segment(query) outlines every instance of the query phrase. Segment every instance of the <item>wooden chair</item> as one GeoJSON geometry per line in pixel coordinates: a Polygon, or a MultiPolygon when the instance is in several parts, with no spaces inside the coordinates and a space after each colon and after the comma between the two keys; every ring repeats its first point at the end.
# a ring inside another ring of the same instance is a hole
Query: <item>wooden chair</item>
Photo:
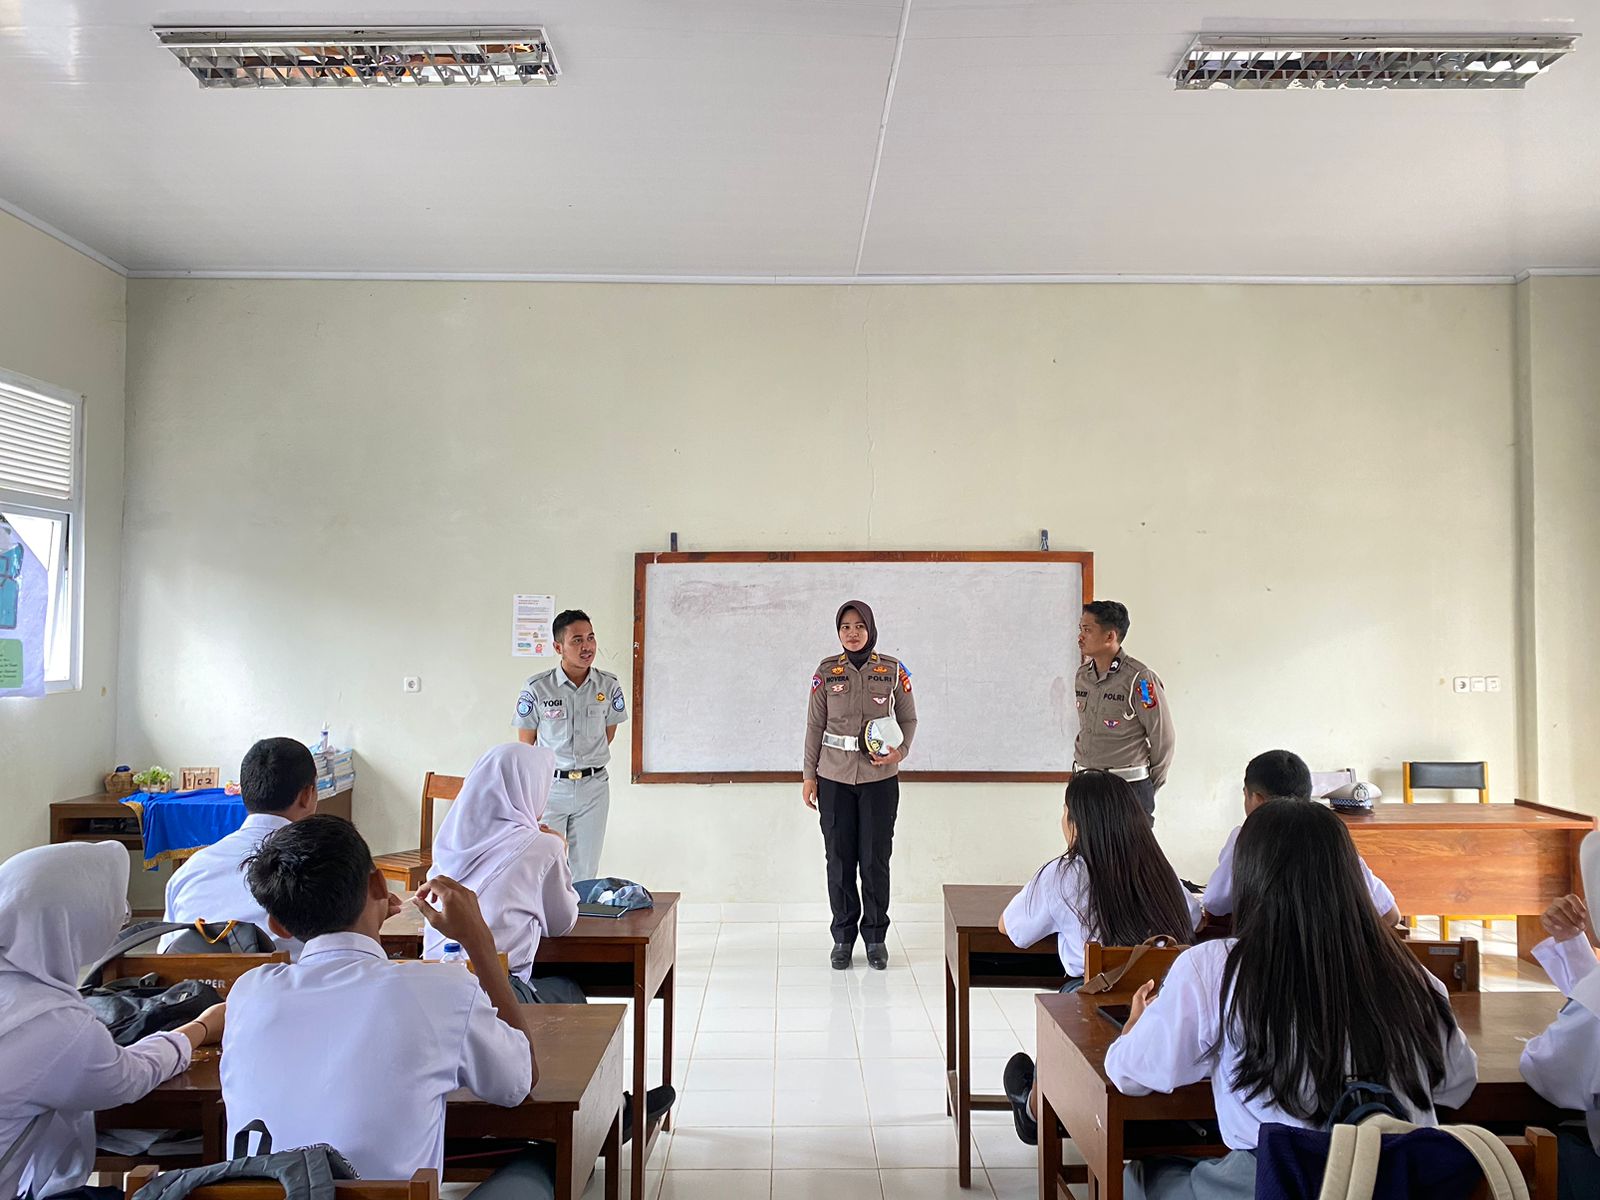
{"type": "MultiPolygon", "coordinates": [[[[1403,803],[1414,803],[1414,792],[1420,790],[1450,791],[1459,790],[1477,791],[1479,804],[1488,804],[1487,762],[1473,762],[1407,761],[1402,763],[1403,777],[1403,803]]],[[[1500,915],[1478,917],[1440,914],[1440,938],[1449,941],[1451,921],[1480,919],[1486,929],[1494,920],[1514,920],[1512,916],[1500,915]]]]}
{"type": "Polygon", "coordinates": [[[102,982],[153,975],[162,985],[169,986],[185,980],[199,980],[210,984],[225,998],[232,985],[245,973],[264,965],[290,962],[288,952],[279,952],[268,954],[184,954],[122,955],[108,962],[102,972],[102,982]]]}
{"type": "MultiPolygon", "coordinates": [[[[1176,944],[1150,947],[1110,991],[1093,994],[1094,1002],[1115,1004],[1126,1003],[1144,982],[1162,980],[1179,954],[1189,948],[1188,944],[1176,944]]],[[[1104,946],[1093,940],[1085,944],[1084,979],[1091,980],[1103,972],[1114,970],[1127,964],[1137,947],[1121,946],[1104,946]]]]}
{"type": "Polygon", "coordinates": [[[1454,941],[1407,940],[1405,944],[1426,971],[1440,980],[1450,993],[1481,991],[1481,970],[1479,946],[1475,939],[1462,938],[1454,941]]]}
{"type": "MultiPolygon", "coordinates": [[[[1503,1136],[1502,1140],[1510,1151],[1528,1184],[1532,1200],[1555,1200],[1558,1194],[1558,1175],[1559,1155],[1557,1137],[1546,1129],[1527,1126],[1524,1137],[1503,1136]]],[[[1487,1182],[1480,1182],[1472,1193],[1472,1200],[1492,1200],[1487,1182]]]]}
{"type": "Polygon", "coordinates": [[[431,853],[435,828],[434,805],[435,800],[452,801],[456,799],[464,783],[463,777],[429,772],[425,776],[421,795],[419,845],[417,849],[380,855],[374,859],[375,864],[386,880],[399,884],[409,891],[414,891],[426,881],[431,868],[431,853]]]}
{"type": "MultiPolygon", "coordinates": [[[[339,1180],[334,1183],[337,1200],[439,1200],[439,1172],[431,1167],[417,1170],[409,1180],[339,1180]]],[[[190,1193],[192,1200],[284,1200],[284,1188],[274,1180],[244,1179],[203,1186],[190,1193]]],[[[132,1200],[138,1190],[153,1180],[159,1172],[154,1164],[141,1164],[129,1172],[124,1189],[125,1200],[132,1200]]]]}

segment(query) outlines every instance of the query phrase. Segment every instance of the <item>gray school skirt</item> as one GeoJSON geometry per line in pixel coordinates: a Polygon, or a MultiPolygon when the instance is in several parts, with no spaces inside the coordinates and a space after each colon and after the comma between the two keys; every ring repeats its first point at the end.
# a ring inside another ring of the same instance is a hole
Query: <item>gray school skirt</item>
{"type": "Polygon", "coordinates": [[[1235,1150],[1220,1158],[1162,1158],[1131,1162],[1125,1168],[1124,1188],[1126,1200],[1252,1200],[1255,1194],[1256,1158],[1253,1151],[1235,1150]]]}

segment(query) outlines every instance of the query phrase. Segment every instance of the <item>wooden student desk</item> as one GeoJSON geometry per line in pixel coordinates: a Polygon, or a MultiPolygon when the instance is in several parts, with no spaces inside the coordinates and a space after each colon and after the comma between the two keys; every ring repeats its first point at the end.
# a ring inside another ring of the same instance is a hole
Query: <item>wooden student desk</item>
{"type": "Polygon", "coordinates": [[[1019,892],[1020,885],[950,885],[944,885],[947,1106],[956,1123],[960,1187],[971,1187],[971,1114],[975,1110],[1009,1110],[1010,1104],[1002,1093],[973,1094],[971,1074],[970,992],[973,987],[1039,989],[1060,987],[1065,976],[1052,938],[1021,951],[997,927],[1006,904],[1019,892]]]}
{"type": "MultiPolygon", "coordinates": [[[[1208,1080],[1167,1094],[1133,1097],[1122,1095],[1106,1077],[1104,1059],[1119,1030],[1096,1011],[1095,997],[1078,994],[1037,997],[1040,1200],[1059,1200],[1067,1195],[1061,1169],[1061,1141],[1044,1133],[1059,1119],[1088,1165],[1091,1195],[1103,1200],[1122,1200],[1124,1159],[1173,1152],[1167,1121],[1215,1121],[1212,1087],[1208,1080]]],[[[1528,1123],[1555,1127],[1564,1115],[1539,1097],[1521,1078],[1519,1063],[1525,1040],[1541,1032],[1555,1016],[1564,1000],[1556,991],[1454,993],[1450,998],[1460,1025],[1478,1056],[1479,1081],[1466,1106],[1443,1118],[1454,1122],[1511,1126],[1499,1132],[1521,1132],[1528,1123]]],[[[1210,1148],[1220,1155],[1226,1149],[1218,1140],[1210,1148]]]]}
{"type": "MultiPolygon", "coordinates": [[[[662,1041],[663,1051],[662,1084],[672,1083],[675,994],[675,962],[678,892],[657,892],[653,909],[635,911],[619,919],[580,917],[573,933],[558,938],[541,938],[535,961],[535,975],[565,976],[578,982],[589,996],[621,997],[633,1000],[633,1129],[645,1130],[645,1096],[647,1088],[649,1005],[657,997],[664,1002],[662,1041]]],[[[391,958],[413,958],[421,955],[423,920],[418,911],[410,907],[384,925],[381,940],[391,958]]],[[[649,1129],[647,1136],[635,1136],[631,1144],[632,1200],[642,1200],[646,1161],[661,1128],[670,1128],[670,1114],[663,1124],[649,1129]]]]}
{"type": "MultiPolygon", "coordinates": [[[[488,1104],[461,1090],[450,1096],[446,1113],[446,1138],[499,1138],[550,1141],[556,1145],[556,1200],[579,1200],[597,1160],[604,1157],[606,1200],[619,1200],[621,1095],[623,1090],[623,1011],[620,1005],[526,1005],[535,1033],[540,1079],[527,1101],[510,1109],[488,1104]]],[[[95,1114],[97,1128],[201,1128],[205,1139],[204,1163],[223,1161],[226,1126],[220,1086],[220,1054],[210,1046],[197,1052],[189,1070],[161,1085],[141,1101],[95,1114]]],[[[445,1181],[482,1181],[492,1169],[446,1166],[445,1181]]]]}
{"type": "Polygon", "coordinates": [[[1400,910],[1407,915],[1501,914],[1517,916],[1519,954],[1529,959],[1532,946],[1545,936],[1537,919],[1551,901],[1570,892],[1583,893],[1577,851],[1582,838],[1597,826],[1594,817],[1519,800],[1509,804],[1378,802],[1371,813],[1351,813],[1338,810],[1368,866],[1393,892],[1400,910]]]}

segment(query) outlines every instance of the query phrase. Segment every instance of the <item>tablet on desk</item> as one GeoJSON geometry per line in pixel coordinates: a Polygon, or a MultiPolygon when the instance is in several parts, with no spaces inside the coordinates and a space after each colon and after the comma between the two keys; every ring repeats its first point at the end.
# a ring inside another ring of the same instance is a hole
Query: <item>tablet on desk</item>
{"type": "Polygon", "coordinates": [[[579,915],[583,916],[616,919],[623,917],[631,910],[627,907],[609,904],[586,902],[580,902],[578,909],[579,915]]]}
{"type": "Polygon", "coordinates": [[[1100,1005],[1097,1010],[1099,1014],[1119,1030],[1124,1028],[1131,1014],[1131,1005],[1100,1005]]]}

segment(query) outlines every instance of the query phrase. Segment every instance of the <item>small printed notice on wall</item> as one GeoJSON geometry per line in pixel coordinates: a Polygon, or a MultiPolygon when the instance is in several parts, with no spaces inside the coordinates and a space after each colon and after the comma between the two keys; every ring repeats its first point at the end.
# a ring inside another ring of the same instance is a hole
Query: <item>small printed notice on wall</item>
{"type": "Polygon", "coordinates": [[[555,599],[553,595],[513,594],[512,657],[538,657],[553,656],[557,653],[553,645],[552,626],[555,614],[555,599]]]}
{"type": "Polygon", "coordinates": [[[45,694],[44,668],[48,578],[45,567],[8,522],[0,518],[0,696],[39,697],[45,694]]]}

